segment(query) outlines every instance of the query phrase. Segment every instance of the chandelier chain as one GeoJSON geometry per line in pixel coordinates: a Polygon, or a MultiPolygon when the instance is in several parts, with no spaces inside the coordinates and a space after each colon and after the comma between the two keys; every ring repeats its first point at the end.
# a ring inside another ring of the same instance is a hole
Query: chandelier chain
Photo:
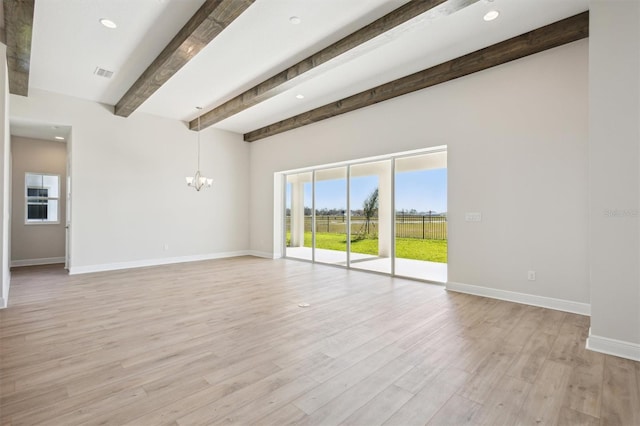
{"type": "MultiPolygon", "coordinates": [[[[187,185],[194,188],[198,193],[202,188],[207,188],[212,186],[213,179],[201,175],[200,169],[201,147],[201,140],[200,136],[201,126],[201,113],[198,116],[197,141],[197,168],[196,172],[193,177],[188,176],[186,179],[187,185]]],[[[198,107],[196,108],[199,110],[202,108],[198,107]]]]}

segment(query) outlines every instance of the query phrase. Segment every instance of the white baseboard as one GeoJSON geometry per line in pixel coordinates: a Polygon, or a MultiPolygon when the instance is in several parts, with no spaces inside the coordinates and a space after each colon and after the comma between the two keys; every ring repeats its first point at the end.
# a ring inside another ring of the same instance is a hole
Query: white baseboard
{"type": "Polygon", "coordinates": [[[474,285],[452,282],[446,282],[446,290],[481,296],[518,303],[547,308],[567,312],[590,316],[591,307],[590,304],[566,300],[534,295],[491,288],[474,285]]]}
{"type": "Polygon", "coordinates": [[[84,266],[71,266],[69,270],[70,275],[82,274],[127,269],[181,263],[208,260],[242,256],[251,255],[250,251],[236,251],[234,252],[229,252],[215,253],[200,255],[175,257],[171,258],[152,259],[144,260],[84,266]]]}
{"type": "Polygon", "coordinates": [[[251,250],[246,253],[251,256],[264,258],[271,259],[275,259],[280,257],[281,256],[277,256],[273,253],[251,250]]]}
{"type": "Polygon", "coordinates": [[[21,260],[11,260],[11,267],[19,267],[28,266],[45,265],[52,264],[65,263],[65,257],[54,257],[52,258],[29,259],[21,260]]]}
{"type": "Polygon", "coordinates": [[[640,344],[639,344],[593,335],[590,327],[589,331],[589,335],[586,342],[586,348],[593,351],[629,359],[636,361],[640,361],[640,344]]]}
{"type": "Polygon", "coordinates": [[[5,299],[0,297],[0,309],[3,309],[7,307],[7,303],[5,299]]]}

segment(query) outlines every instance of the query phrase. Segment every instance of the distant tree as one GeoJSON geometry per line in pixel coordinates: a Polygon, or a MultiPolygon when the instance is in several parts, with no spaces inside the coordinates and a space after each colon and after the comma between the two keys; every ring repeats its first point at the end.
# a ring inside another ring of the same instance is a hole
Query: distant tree
{"type": "Polygon", "coordinates": [[[363,214],[365,218],[365,235],[370,233],[371,222],[373,218],[377,216],[379,204],[378,203],[378,187],[364,200],[363,207],[363,214]]]}

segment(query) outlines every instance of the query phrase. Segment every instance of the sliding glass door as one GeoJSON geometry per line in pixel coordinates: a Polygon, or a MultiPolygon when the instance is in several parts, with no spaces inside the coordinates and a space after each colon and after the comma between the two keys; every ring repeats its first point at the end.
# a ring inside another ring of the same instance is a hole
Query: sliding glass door
{"type": "Polygon", "coordinates": [[[387,160],[351,165],[350,170],[350,197],[351,223],[350,266],[355,269],[360,269],[387,273],[391,273],[392,240],[391,235],[392,214],[391,203],[391,160],[387,160]]]}
{"type": "Polygon", "coordinates": [[[447,282],[447,155],[445,150],[441,152],[395,159],[395,274],[403,276],[441,282],[447,282]]]}
{"type": "Polygon", "coordinates": [[[347,167],[317,170],[315,174],[315,258],[317,262],[347,266],[347,254],[346,250],[347,244],[347,167]]]}
{"type": "Polygon", "coordinates": [[[312,172],[306,172],[295,174],[287,175],[286,180],[285,203],[285,237],[286,257],[308,260],[312,260],[313,256],[312,249],[312,224],[311,220],[312,214],[312,172]]]}
{"type": "Polygon", "coordinates": [[[318,169],[286,175],[284,235],[287,257],[431,281],[447,282],[447,154],[445,149],[426,153],[392,157],[386,159],[318,169]]]}

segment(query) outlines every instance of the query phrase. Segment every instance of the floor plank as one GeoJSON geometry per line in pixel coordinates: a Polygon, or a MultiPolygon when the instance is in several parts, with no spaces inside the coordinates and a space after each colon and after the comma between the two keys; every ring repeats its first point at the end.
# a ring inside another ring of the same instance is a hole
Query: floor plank
{"type": "Polygon", "coordinates": [[[435,416],[431,418],[427,424],[428,426],[465,425],[473,425],[477,424],[477,416],[479,413],[481,405],[459,395],[453,395],[447,402],[436,414],[435,416]]]}
{"type": "Polygon", "coordinates": [[[637,380],[636,375],[637,369],[633,361],[628,360],[616,357],[606,357],[604,364],[604,377],[603,396],[601,414],[601,424],[612,425],[640,425],[640,394],[638,394],[637,380]]]}
{"type": "Polygon", "coordinates": [[[584,347],[589,325],[588,317],[446,291],[441,286],[296,261],[243,257],[73,276],[56,265],[13,269],[10,307],[0,311],[0,424],[5,425],[160,425],[225,424],[296,425],[527,424],[640,424],[640,363],[588,351],[584,347]],[[300,301],[311,305],[300,309],[300,301]]]}
{"type": "Polygon", "coordinates": [[[516,423],[522,406],[530,391],[532,385],[526,381],[509,376],[505,374],[489,392],[479,412],[476,416],[477,424],[484,425],[512,425],[516,423]]]}
{"type": "Polygon", "coordinates": [[[342,424],[347,425],[362,425],[375,426],[383,424],[386,420],[410,399],[415,395],[395,385],[391,385],[378,394],[366,404],[359,408],[345,420],[342,424]]]}
{"type": "Polygon", "coordinates": [[[425,425],[447,402],[459,389],[468,378],[468,374],[460,369],[443,369],[443,370],[429,382],[385,422],[384,425],[403,425],[407,426],[414,425],[425,425]]]}
{"type": "Polygon", "coordinates": [[[511,376],[525,380],[533,383],[548,356],[554,342],[557,336],[541,331],[535,331],[529,338],[528,342],[523,348],[520,354],[515,359],[507,372],[511,376]]]}
{"type": "Polygon", "coordinates": [[[413,369],[414,365],[401,357],[398,357],[377,370],[375,373],[371,374],[352,387],[341,393],[336,392],[337,396],[317,410],[310,414],[307,419],[309,424],[340,424],[357,410],[365,405],[390,386],[401,376],[413,369]]]}
{"type": "Polygon", "coordinates": [[[565,407],[563,407],[560,412],[557,423],[559,425],[569,425],[592,426],[597,426],[601,424],[598,418],[590,416],[581,412],[565,407]]]}
{"type": "Polygon", "coordinates": [[[517,419],[516,424],[523,425],[542,424],[554,425],[557,423],[561,409],[562,409],[563,399],[567,389],[571,368],[564,364],[551,361],[546,361],[542,367],[539,376],[533,385],[526,398],[517,419]]]}
{"type": "Polygon", "coordinates": [[[588,334],[586,328],[589,322],[583,321],[585,317],[571,316],[561,326],[559,334],[548,357],[549,360],[564,363],[572,368],[568,383],[568,387],[564,404],[568,415],[575,411],[587,415],[585,422],[590,418],[599,418],[603,385],[603,372],[605,355],[587,350],[584,344],[588,334]]]}

